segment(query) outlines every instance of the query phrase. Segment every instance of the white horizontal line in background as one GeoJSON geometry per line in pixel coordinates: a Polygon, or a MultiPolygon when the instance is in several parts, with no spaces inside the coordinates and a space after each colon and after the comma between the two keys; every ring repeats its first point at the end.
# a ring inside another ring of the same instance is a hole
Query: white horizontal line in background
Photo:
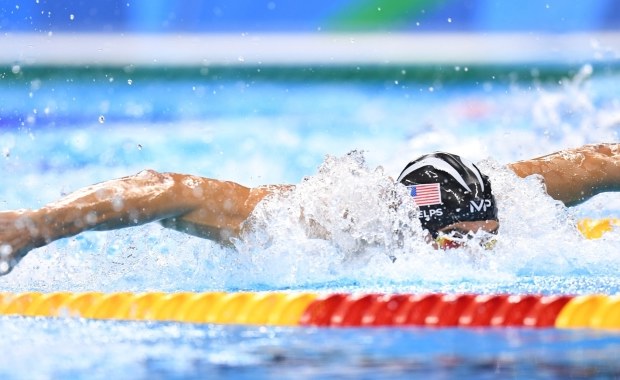
{"type": "Polygon", "coordinates": [[[92,34],[83,33],[69,34],[56,33],[52,34],[6,33],[0,36],[0,64],[58,65],[156,65],[161,66],[232,65],[383,64],[438,64],[447,63],[470,64],[515,64],[531,62],[572,63],[578,62],[615,61],[620,58],[620,32],[561,34],[531,33],[482,34],[417,34],[397,33],[273,34],[92,34]]]}

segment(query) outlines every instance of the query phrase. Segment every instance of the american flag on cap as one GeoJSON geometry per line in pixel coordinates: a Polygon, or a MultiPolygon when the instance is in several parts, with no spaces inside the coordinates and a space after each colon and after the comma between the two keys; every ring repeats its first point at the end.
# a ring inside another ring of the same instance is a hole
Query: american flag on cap
{"type": "Polygon", "coordinates": [[[424,206],[441,204],[440,183],[432,183],[430,184],[423,184],[407,186],[410,191],[410,194],[413,198],[416,205],[420,206],[424,206]]]}

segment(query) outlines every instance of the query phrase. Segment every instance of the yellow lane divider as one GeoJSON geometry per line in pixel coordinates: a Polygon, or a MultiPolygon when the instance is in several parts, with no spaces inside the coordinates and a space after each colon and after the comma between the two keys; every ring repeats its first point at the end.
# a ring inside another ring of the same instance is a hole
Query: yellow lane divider
{"type": "Polygon", "coordinates": [[[188,293],[166,293],[158,292],[136,293],[125,292],[111,293],[90,292],[80,293],[60,292],[52,293],[26,292],[17,294],[0,293],[0,314],[9,315],[67,317],[79,317],[95,319],[147,320],[193,322],[202,323],[272,325],[296,325],[309,304],[315,299],[316,295],[310,293],[248,292],[229,293],[223,292],[188,293]]]}
{"type": "Polygon", "coordinates": [[[593,320],[593,316],[597,310],[601,309],[607,301],[608,296],[602,295],[586,295],[582,296],[578,296],[572,299],[565,305],[557,316],[555,326],[559,328],[586,328],[591,326],[593,320]]]}
{"type": "Polygon", "coordinates": [[[620,229],[620,218],[615,218],[593,219],[586,218],[580,220],[577,225],[578,228],[583,235],[587,238],[592,239],[596,239],[601,238],[604,234],[609,232],[616,228],[620,229]]]}

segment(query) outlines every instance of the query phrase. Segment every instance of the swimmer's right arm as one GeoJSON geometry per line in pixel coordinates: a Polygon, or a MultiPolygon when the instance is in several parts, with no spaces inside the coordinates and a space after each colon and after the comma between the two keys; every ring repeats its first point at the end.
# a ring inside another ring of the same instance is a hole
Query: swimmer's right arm
{"type": "Polygon", "coordinates": [[[231,182],[175,173],[163,173],[147,170],[134,175],[100,183],[80,189],[55,202],[48,204],[37,210],[21,210],[0,212],[0,274],[8,273],[27,252],[59,239],[75,235],[87,230],[108,230],[140,225],[148,222],[159,221],[166,227],[175,229],[226,244],[230,242],[230,238],[238,234],[242,224],[251,213],[258,202],[274,191],[283,187],[271,186],[250,188],[231,182]]]}
{"type": "Polygon", "coordinates": [[[537,158],[514,163],[508,166],[517,174],[522,177],[537,174],[543,177],[548,194],[569,206],[580,203],[599,193],[611,191],[620,191],[620,143],[605,143],[599,144],[586,145],[579,148],[565,150],[537,158]]]}

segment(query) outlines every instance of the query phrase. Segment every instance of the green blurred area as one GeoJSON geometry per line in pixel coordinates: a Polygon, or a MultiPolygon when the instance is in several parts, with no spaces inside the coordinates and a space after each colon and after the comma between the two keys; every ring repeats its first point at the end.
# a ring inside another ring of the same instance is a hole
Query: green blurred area
{"type": "MultiPolygon", "coordinates": [[[[533,82],[531,81],[553,82],[574,76],[583,65],[577,64],[548,64],[515,66],[511,65],[480,65],[356,65],[264,66],[184,66],[180,67],[146,66],[83,66],[79,67],[63,66],[42,66],[0,67],[0,85],[6,85],[12,82],[32,81],[39,79],[54,79],[68,81],[91,81],[95,82],[117,80],[143,79],[169,81],[194,79],[209,81],[234,81],[319,82],[392,82],[405,83],[412,82],[471,83],[488,81],[507,82],[533,82]]],[[[616,75],[620,70],[620,63],[592,64],[594,75],[616,75]]]]}

